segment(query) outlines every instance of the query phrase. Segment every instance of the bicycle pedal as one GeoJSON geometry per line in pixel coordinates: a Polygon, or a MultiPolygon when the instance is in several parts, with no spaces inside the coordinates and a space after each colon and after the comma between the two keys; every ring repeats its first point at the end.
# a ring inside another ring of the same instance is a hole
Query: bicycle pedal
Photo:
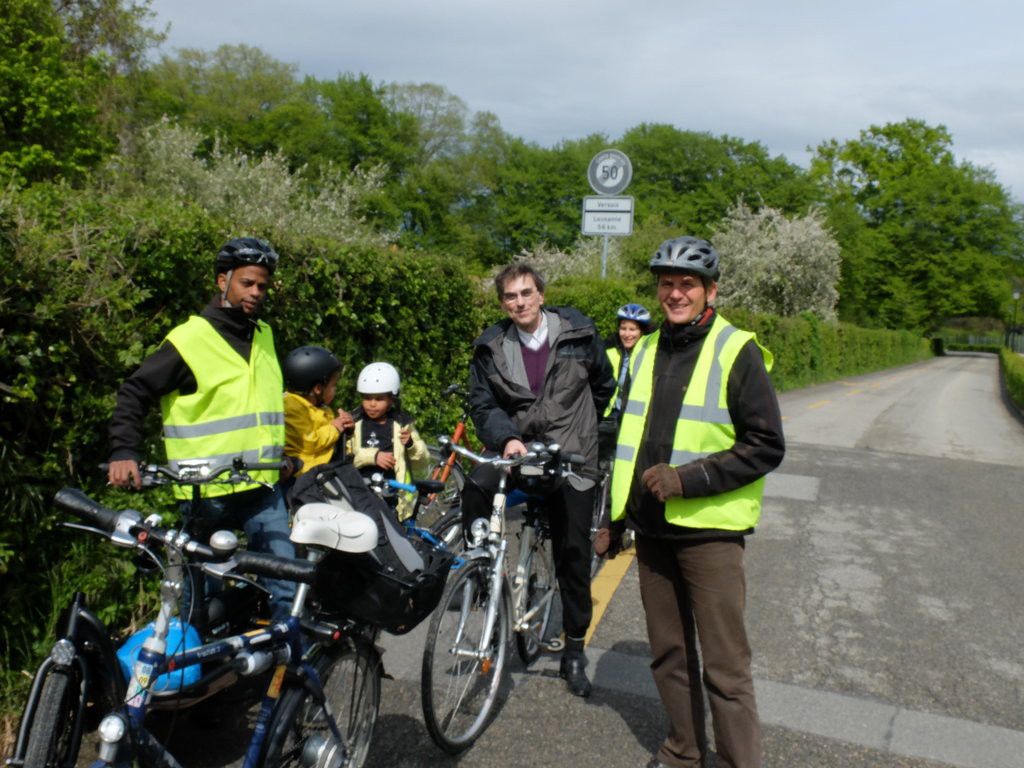
{"type": "Polygon", "coordinates": [[[546,652],[559,652],[565,649],[565,641],[560,636],[546,641],[542,641],[540,644],[541,648],[546,652]]]}

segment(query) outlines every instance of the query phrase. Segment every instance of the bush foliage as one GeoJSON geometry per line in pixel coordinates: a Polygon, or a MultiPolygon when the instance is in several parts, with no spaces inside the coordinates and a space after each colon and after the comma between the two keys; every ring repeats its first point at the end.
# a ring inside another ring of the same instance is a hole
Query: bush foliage
{"type": "Polygon", "coordinates": [[[1019,410],[1024,411],[1024,357],[1003,346],[999,351],[1002,374],[1002,379],[1005,385],[1007,394],[1019,410]]]}

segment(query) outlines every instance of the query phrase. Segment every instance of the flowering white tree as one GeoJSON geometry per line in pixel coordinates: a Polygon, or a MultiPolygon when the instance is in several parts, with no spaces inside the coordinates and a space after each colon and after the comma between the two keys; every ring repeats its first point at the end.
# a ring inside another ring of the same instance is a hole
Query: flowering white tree
{"type": "Polygon", "coordinates": [[[312,182],[303,175],[304,167],[292,172],[280,152],[254,159],[240,152],[225,150],[218,141],[205,159],[198,152],[205,138],[195,130],[178,126],[165,119],[144,131],[138,152],[142,181],[147,187],[171,196],[192,200],[215,215],[224,216],[240,229],[262,232],[273,240],[278,232],[324,237],[345,243],[385,244],[396,239],[396,233],[378,233],[366,221],[359,209],[367,199],[382,190],[384,170],[381,166],[344,173],[331,166],[323,167],[312,182]]]}
{"type": "Polygon", "coordinates": [[[835,320],[835,308],[839,298],[837,287],[840,277],[840,246],[824,223],[824,213],[814,208],[805,217],[787,218],[780,210],[764,206],[755,211],[741,201],[729,209],[721,226],[710,239],[721,256],[723,277],[719,285],[719,298],[722,304],[739,306],[754,312],[787,316],[809,311],[826,320],[835,320]]]}

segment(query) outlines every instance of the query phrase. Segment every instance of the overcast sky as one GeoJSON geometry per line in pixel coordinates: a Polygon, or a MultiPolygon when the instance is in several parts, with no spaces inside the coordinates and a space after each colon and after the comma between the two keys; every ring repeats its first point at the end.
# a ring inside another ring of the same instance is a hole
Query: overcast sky
{"type": "Polygon", "coordinates": [[[495,112],[506,132],[546,146],[600,132],[614,140],[643,121],[759,142],[806,168],[812,149],[827,139],[853,140],[867,127],[914,118],[950,129],[957,158],[991,169],[1017,200],[1024,200],[1024,4],[1016,0],[738,0],[717,3],[704,0],[374,0],[247,0],[152,0],[157,25],[172,24],[163,53],[186,47],[212,50],[224,43],[257,46],[278,60],[297,64],[301,73],[328,80],[347,73],[363,73],[376,83],[437,83],[464,101],[470,110],[495,112]]]}

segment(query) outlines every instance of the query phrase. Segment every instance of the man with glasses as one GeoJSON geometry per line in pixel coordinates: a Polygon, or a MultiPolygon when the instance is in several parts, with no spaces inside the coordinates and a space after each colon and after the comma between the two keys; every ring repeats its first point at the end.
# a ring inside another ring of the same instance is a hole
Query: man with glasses
{"type": "Polygon", "coordinates": [[[706,695],[712,717],[717,764],[723,768],[757,768],[762,765],[761,732],[752,677],[752,657],[744,620],[746,590],[743,557],[746,537],[753,533],[760,515],[765,475],[782,463],[785,447],[779,406],[769,374],[774,359],[752,333],[734,327],[714,308],[720,273],[718,251],[708,242],[689,235],[664,241],[649,262],[665,322],[635,345],[631,361],[631,383],[618,434],[612,477],[611,528],[595,539],[604,541],[602,554],[615,555],[624,526],[634,530],[640,587],[652,657],[651,670],[669,720],[669,734],[645,768],[677,768],[705,766],[709,751],[704,704],[706,695]]]}
{"type": "MultiPolygon", "coordinates": [[[[201,313],[171,330],[164,342],[120,387],[109,430],[111,449],[109,480],[112,485],[140,487],[139,454],[145,416],[159,402],[168,463],[176,468],[184,462],[206,462],[211,468],[231,463],[238,456],[248,464],[283,460],[284,441],[283,382],[270,327],[259,319],[279,257],[267,242],[254,238],[236,238],[223,245],[215,260],[215,278],[219,291],[201,313]]],[[[220,528],[239,528],[245,531],[249,549],[293,557],[287,510],[278,482],[279,471],[251,471],[252,483],[203,485],[199,514],[207,533],[220,528]]],[[[272,616],[276,621],[287,617],[295,587],[291,582],[267,579],[263,582],[271,594],[272,616]]],[[[192,489],[175,486],[174,491],[187,509],[192,489]]],[[[188,611],[195,623],[202,624],[202,619],[188,611]]]]}
{"type": "MultiPolygon", "coordinates": [[[[596,477],[598,454],[598,421],[615,389],[615,378],[594,322],[572,307],[544,307],[544,280],[529,264],[513,263],[494,278],[498,299],[508,318],[486,329],[474,343],[470,372],[470,413],[478,436],[487,448],[506,457],[526,453],[529,442],[559,443],[564,452],[583,454],[596,477]]],[[[567,640],[559,671],[573,695],[588,696],[592,688],[585,672],[584,640],[591,621],[590,568],[590,529],[596,483],[592,479],[571,478],[546,492],[545,507],[550,525],[556,570],[563,606],[563,627],[567,640]]],[[[473,520],[488,517],[498,481],[497,470],[483,464],[473,471],[462,496],[465,530],[470,533],[473,520]]]]}

